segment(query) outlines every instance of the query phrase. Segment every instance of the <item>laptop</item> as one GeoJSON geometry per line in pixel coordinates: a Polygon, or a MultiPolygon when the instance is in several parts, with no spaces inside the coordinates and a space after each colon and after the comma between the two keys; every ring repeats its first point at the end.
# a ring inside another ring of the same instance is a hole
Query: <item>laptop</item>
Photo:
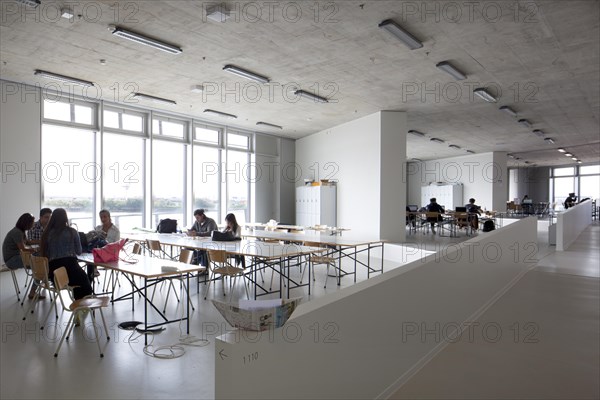
{"type": "Polygon", "coordinates": [[[416,205],[409,205],[407,206],[410,212],[417,212],[418,210],[418,206],[416,205]]]}
{"type": "Polygon", "coordinates": [[[232,241],[241,240],[238,238],[233,237],[230,233],[221,232],[217,230],[215,230],[211,232],[211,239],[214,241],[232,241]]]}
{"type": "Polygon", "coordinates": [[[467,208],[465,207],[456,207],[455,210],[455,212],[467,212],[467,208]]]}
{"type": "Polygon", "coordinates": [[[527,200],[523,200],[523,204],[533,204],[533,200],[531,199],[525,199],[527,200]]]}

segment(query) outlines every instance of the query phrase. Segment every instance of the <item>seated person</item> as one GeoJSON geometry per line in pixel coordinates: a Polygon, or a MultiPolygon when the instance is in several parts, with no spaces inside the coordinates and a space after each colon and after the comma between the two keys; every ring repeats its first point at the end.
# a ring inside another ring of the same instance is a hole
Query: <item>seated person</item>
{"type": "Polygon", "coordinates": [[[574,206],[576,203],[577,196],[575,196],[575,193],[569,193],[569,195],[566,199],[564,203],[565,210],[566,209],[567,209],[574,206]]]}
{"type": "MultiPolygon", "coordinates": [[[[223,231],[225,233],[236,239],[241,239],[242,227],[238,224],[235,216],[233,213],[229,213],[225,218],[227,225],[223,231]]],[[[242,268],[246,269],[245,262],[245,256],[235,255],[236,265],[242,264],[242,268]]]]}
{"type": "Polygon", "coordinates": [[[446,212],[445,211],[436,201],[436,198],[431,198],[430,200],[430,204],[426,205],[427,212],[434,212],[438,213],[438,217],[428,217],[427,220],[431,225],[432,233],[435,234],[434,224],[443,220],[443,217],[440,215],[446,212]]]}
{"type": "MultiPolygon", "coordinates": [[[[190,236],[196,236],[207,237],[211,236],[211,232],[218,229],[216,222],[212,218],[206,217],[204,209],[196,209],[194,212],[194,216],[196,221],[193,225],[186,233],[190,236]]],[[[208,267],[208,260],[206,251],[202,250],[195,250],[194,253],[194,258],[192,263],[208,267]]]]}
{"type": "MultiPolygon", "coordinates": [[[[26,245],[30,244],[30,242],[26,240],[25,232],[33,227],[35,218],[30,213],[25,213],[20,216],[14,228],[11,229],[7,234],[3,242],[2,251],[5,266],[12,270],[24,267],[20,253],[20,250],[27,251],[26,245]]],[[[29,299],[33,299],[36,289],[35,283],[31,288],[29,295],[28,294],[29,299]]],[[[44,299],[46,296],[39,296],[38,299],[44,299]]]]}
{"type": "Polygon", "coordinates": [[[478,230],[478,216],[481,215],[481,207],[476,205],[475,203],[475,199],[470,197],[469,202],[469,203],[465,205],[468,215],[468,220],[472,229],[474,230],[478,230]]]}
{"type": "Polygon", "coordinates": [[[38,245],[41,243],[41,237],[45,228],[49,222],[52,211],[50,208],[42,208],[40,211],[40,216],[38,221],[34,223],[33,227],[27,232],[27,238],[30,243],[38,245]]]}
{"type": "Polygon", "coordinates": [[[406,225],[411,225],[413,229],[414,228],[416,227],[416,215],[410,211],[412,210],[410,208],[407,204],[406,209],[406,225]]]}
{"type": "Polygon", "coordinates": [[[96,226],[95,230],[99,232],[104,236],[107,243],[116,242],[120,240],[120,232],[117,226],[113,224],[111,219],[110,212],[104,209],[99,212],[99,216],[102,223],[101,225],[96,226]]]}

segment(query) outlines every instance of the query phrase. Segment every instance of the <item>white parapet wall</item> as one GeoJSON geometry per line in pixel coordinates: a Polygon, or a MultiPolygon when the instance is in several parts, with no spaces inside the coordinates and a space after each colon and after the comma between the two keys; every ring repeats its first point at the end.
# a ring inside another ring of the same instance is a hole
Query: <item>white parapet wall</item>
{"type": "Polygon", "coordinates": [[[321,298],[301,304],[283,328],[262,332],[234,331],[217,338],[215,345],[215,398],[220,399],[348,399],[387,398],[447,345],[452,335],[465,333],[464,329],[537,263],[537,219],[527,218],[491,232],[480,234],[468,241],[443,248],[438,252],[321,298]]]}
{"type": "Polygon", "coordinates": [[[556,251],[566,251],[569,247],[577,238],[592,222],[592,202],[587,200],[557,215],[556,232],[556,251]]]}

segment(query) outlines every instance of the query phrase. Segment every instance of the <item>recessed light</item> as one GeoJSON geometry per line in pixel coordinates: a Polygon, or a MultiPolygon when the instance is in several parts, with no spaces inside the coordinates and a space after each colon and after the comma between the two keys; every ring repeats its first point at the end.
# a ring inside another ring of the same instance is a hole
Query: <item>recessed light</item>
{"type": "Polygon", "coordinates": [[[203,85],[195,85],[191,87],[190,91],[193,93],[201,93],[205,90],[204,89],[203,85]]]}
{"type": "Polygon", "coordinates": [[[568,157],[572,157],[574,155],[570,153],[565,153],[564,155],[568,157]]]}

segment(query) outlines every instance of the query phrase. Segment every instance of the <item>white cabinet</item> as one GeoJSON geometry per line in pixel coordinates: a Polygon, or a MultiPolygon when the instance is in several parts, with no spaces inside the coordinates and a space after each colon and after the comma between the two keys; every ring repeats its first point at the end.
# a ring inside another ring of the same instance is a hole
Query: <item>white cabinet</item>
{"type": "Polygon", "coordinates": [[[307,227],[317,225],[337,226],[337,220],[336,216],[337,212],[336,201],[337,203],[336,186],[303,186],[296,188],[296,224],[307,227]]]}

